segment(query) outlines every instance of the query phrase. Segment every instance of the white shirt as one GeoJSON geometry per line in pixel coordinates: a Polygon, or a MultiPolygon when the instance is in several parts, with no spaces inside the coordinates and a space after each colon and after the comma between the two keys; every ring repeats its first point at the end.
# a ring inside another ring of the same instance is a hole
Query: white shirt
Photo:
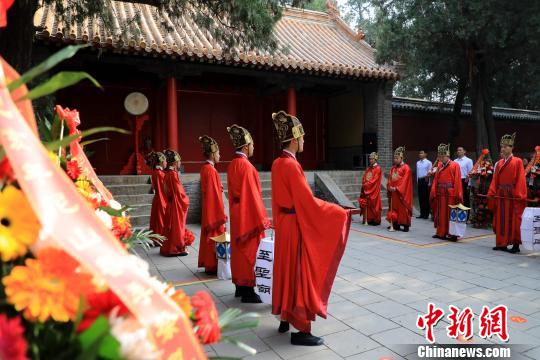
{"type": "Polygon", "coordinates": [[[208,159],[205,161],[213,166],[215,166],[215,164],[212,160],[208,160],[208,159]]]}
{"type": "Polygon", "coordinates": [[[457,158],[453,161],[457,162],[460,167],[461,173],[461,179],[465,179],[472,169],[473,167],[473,163],[471,159],[465,156],[461,157],[463,158],[457,158]]]}
{"type": "Polygon", "coordinates": [[[295,154],[290,151],[289,151],[285,149],[283,149],[283,151],[289,154],[295,159],[296,159],[296,158],[295,154]]]}
{"type": "Polygon", "coordinates": [[[423,160],[418,160],[416,164],[416,178],[418,182],[418,179],[423,178],[427,176],[429,170],[431,169],[432,165],[431,161],[427,159],[421,159],[423,160]]]}
{"type": "Polygon", "coordinates": [[[235,152],[235,153],[244,157],[247,159],[248,157],[245,153],[238,151],[235,152]]]}

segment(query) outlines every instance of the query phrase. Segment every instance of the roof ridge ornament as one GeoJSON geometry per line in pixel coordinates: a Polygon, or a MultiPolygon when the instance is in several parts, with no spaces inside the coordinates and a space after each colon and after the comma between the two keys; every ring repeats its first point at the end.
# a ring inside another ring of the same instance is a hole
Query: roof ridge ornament
{"type": "Polygon", "coordinates": [[[328,15],[332,18],[338,18],[340,17],[340,13],[337,2],[336,0],[327,0],[326,2],[326,6],[328,15]]]}

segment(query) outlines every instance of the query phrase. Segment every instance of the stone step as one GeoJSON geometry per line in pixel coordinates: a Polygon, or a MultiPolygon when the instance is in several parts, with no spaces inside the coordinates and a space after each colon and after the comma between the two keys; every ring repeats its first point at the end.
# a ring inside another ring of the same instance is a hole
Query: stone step
{"type": "Polygon", "coordinates": [[[263,196],[263,202],[266,209],[270,208],[271,210],[272,206],[272,201],[270,197],[269,197],[264,198],[263,196]]]}
{"type": "Polygon", "coordinates": [[[132,227],[136,227],[138,228],[143,227],[148,228],[149,224],[150,216],[149,214],[147,215],[142,215],[130,216],[130,221],[132,225],[132,227]]]}
{"type": "Polygon", "coordinates": [[[99,176],[100,180],[104,183],[105,186],[115,185],[138,184],[150,184],[150,175],[107,175],[105,176],[99,176]]]}
{"type": "Polygon", "coordinates": [[[151,211],[152,204],[143,204],[139,205],[135,205],[131,207],[133,208],[129,211],[130,216],[148,215],[152,212],[151,211]]]}
{"type": "Polygon", "coordinates": [[[151,204],[152,201],[154,196],[153,194],[139,194],[137,195],[121,195],[115,196],[115,200],[119,202],[122,205],[129,205],[131,206],[136,205],[151,204]]]}
{"type": "Polygon", "coordinates": [[[113,196],[124,195],[131,195],[152,194],[152,188],[151,184],[126,184],[124,185],[108,185],[107,187],[113,196]]]}
{"type": "Polygon", "coordinates": [[[337,184],[340,189],[345,193],[356,192],[360,192],[361,188],[361,184],[337,184]]]}

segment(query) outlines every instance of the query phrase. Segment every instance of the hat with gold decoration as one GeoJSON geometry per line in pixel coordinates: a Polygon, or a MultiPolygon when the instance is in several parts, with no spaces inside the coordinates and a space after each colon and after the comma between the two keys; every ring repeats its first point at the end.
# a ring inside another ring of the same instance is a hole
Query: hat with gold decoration
{"type": "Polygon", "coordinates": [[[377,161],[379,157],[377,153],[378,152],[373,152],[369,154],[369,159],[375,159],[373,160],[377,161]]]}
{"type": "Polygon", "coordinates": [[[405,157],[405,147],[403,146],[399,146],[401,147],[396,148],[394,152],[394,156],[400,156],[403,160],[405,157]]]}
{"type": "Polygon", "coordinates": [[[204,154],[210,154],[215,153],[220,150],[219,149],[218,143],[212,138],[206,135],[204,135],[198,138],[201,143],[204,154]]]}
{"type": "Polygon", "coordinates": [[[514,145],[516,135],[515,131],[513,134],[506,134],[502,136],[500,144],[502,146],[508,146],[513,147],[514,145]]]}
{"type": "Polygon", "coordinates": [[[288,114],[284,111],[280,111],[272,114],[272,117],[278,138],[281,143],[287,142],[291,140],[299,138],[305,134],[303,127],[301,123],[297,117],[288,114]]]}
{"type": "Polygon", "coordinates": [[[167,149],[163,151],[165,157],[168,164],[171,164],[175,162],[181,161],[181,158],[179,154],[175,150],[169,149],[167,149]]]}
{"type": "Polygon", "coordinates": [[[244,146],[248,145],[253,142],[251,135],[248,130],[238,125],[234,124],[226,129],[229,134],[233,144],[233,147],[236,149],[242,148],[244,146]]]}
{"type": "Polygon", "coordinates": [[[445,156],[450,156],[450,144],[447,144],[441,143],[438,147],[437,149],[438,155],[445,156]]]}

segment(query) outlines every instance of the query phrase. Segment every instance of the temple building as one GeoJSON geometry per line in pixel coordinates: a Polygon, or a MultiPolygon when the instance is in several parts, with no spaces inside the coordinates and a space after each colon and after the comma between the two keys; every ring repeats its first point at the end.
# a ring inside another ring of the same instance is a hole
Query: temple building
{"type": "Polygon", "coordinates": [[[119,174],[126,171],[129,159],[137,141],[140,152],[168,147],[177,149],[181,155],[185,172],[198,172],[202,158],[198,137],[204,133],[219,141],[223,161],[218,170],[223,171],[234,153],[225,127],[235,123],[251,130],[255,145],[254,164],[262,171],[268,171],[277,153],[277,147],[273,139],[272,112],[283,110],[296,115],[302,121],[307,135],[305,151],[300,158],[305,170],[359,168],[365,165],[366,153],[378,151],[382,165],[389,166],[392,156],[392,88],[399,75],[393,68],[376,64],[374,50],[364,39],[363,34],[350,29],[331,2],[327,13],[291,8],[284,9],[283,16],[274,29],[280,48],[275,52],[234,50],[233,54],[224,51],[208,32],[200,28],[188,17],[183,18],[181,25],[175,27],[166,15],[160,15],[153,6],[112,1],[115,13],[115,28],[126,30],[120,38],[94,18],[75,25],[59,21],[50,5],[41,8],[35,15],[37,55],[45,56],[68,44],[87,44],[91,45],[61,65],[61,70],[86,71],[97,79],[103,88],[96,88],[86,81],[57,94],[57,103],[80,110],[83,129],[106,125],[135,130],[135,116],[129,114],[124,107],[125,96],[133,92],[142,92],[150,102],[146,120],[137,133],[139,138],[115,133],[105,134],[110,140],[89,145],[87,149],[99,174],[119,174]],[[131,21],[136,11],[141,15],[134,24],[138,31],[131,33],[126,22],[131,21]],[[165,31],[161,24],[168,21],[173,30],[165,31]]]}

